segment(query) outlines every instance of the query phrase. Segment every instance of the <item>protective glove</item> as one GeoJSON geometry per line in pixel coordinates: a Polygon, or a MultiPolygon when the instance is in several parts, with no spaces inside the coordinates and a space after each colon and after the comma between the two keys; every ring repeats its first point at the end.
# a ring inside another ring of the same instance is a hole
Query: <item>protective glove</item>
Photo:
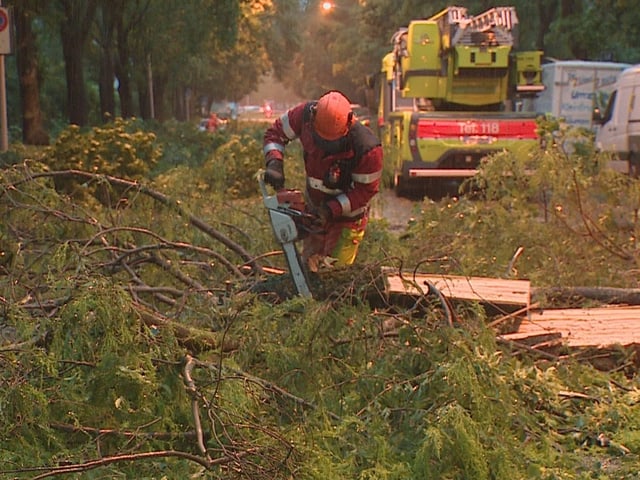
{"type": "Polygon", "coordinates": [[[325,203],[314,209],[312,213],[317,219],[313,222],[316,227],[323,227],[331,220],[333,215],[331,210],[329,206],[325,203]]]}
{"type": "Polygon", "coordinates": [[[275,190],[279,190],[284,187],[285,179],[283,169],[283,165],[282,161],[274,158],[267,158],[266,165],[266,170],[264,176],[264,182],[272,186],[275,190]]]}

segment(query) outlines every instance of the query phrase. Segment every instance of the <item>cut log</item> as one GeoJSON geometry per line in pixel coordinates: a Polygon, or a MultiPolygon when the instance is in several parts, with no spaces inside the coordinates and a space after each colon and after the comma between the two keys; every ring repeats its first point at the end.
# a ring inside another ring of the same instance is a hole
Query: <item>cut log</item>
{"type": "Polygon", "coordinates": [[[507,305],[529,308],[531,296],[531,288],[529,280],[511,280],[482,277],[471,277],[447,275],[406,273],[400,274],[397,270],[383,269],[386,291],[387,295],[396,294],[401,294],[413,296],[428,294],[430,284],[438,289],[444,296],[450,299],[473,301],[496,305],[507,305]]]}
{"type": "Polygon", "coordinates": [[[591,287],[578,286],[574,287],[540,287],[532,288],[531,294],[534,299],[551,298],[558,302],[566,304],[569,302],[582,299],[595,300],[602,303],[624,305],[640,305],[640,289],[615,288],[611,287],[591,287]]]}
{"type": "Polygon", "coordinates": [[[531,311],[528,319],[522,319],[517,332],[501,335],[502,339],[530,343],[527,339],[533,340],[537,337],[553,334],[560,334],[562,343],[570,347],[592,347],[601,348],[616,345],[627,346],[640,344],[640,307],[634,306],[607,306],[603,307],[576,309],[550,309],[535,311],[531,311]]]}
{"type": "Polygon", "coordinates": [[[489,323],[491,327],[501,326],[507,320],[517,317],[517,322],[509,326],[509,331],[498,332],[498,339],[540,349],[559,346],[604,349],[616,346],[628,347],[640,345],[640,306],[614,305],[600,307],[569,309],[538,309],[536,304],[531,304],[531,297],[546,296],[589,299],[613,303],[625,302],[640,304],[640,290],[590,287],[552,288],[532,289],[529,280],[514,280],[480,277],[471,277],[401,272],[396,269],[382,268],[386,296],[404,296],[411,297],[427,295],[433,286],[447,299],[465,301],[476,301],[484,304],[517,307],[513,312],[489,323]]]}

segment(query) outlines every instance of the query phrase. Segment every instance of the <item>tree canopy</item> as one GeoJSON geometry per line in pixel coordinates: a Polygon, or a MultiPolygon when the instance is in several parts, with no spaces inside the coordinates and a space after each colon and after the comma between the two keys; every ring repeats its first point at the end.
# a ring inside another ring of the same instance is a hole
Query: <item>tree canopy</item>
{"type": "MultiPolygon", "coordinates": [[[[255,90],[265,74],[274,76],[301,97],[313,98],[328,88],[339,88],[357,102],[365,103],[364,78],[376,70],[394,32],[412,19],[428,17],[450,4],[444,1],[426,2],[415,0],[333,0],[331,9],[323,10],[318,0],[196,0],[184,3],[174,0],[56,0],[48,3],[35,0],[9,0],[16,20],[16,52],[8,60],[9,115],[14,139],[21,133],[26,143],[47,143],[47,132],[55,132],[66,123],[91,126],[114,116],[188,120],[216,100],[238,101],[255,90]]],[[[547,0],[536,2],[513,0],[519,16],[520,49],[541,49],[548,58],[616,61],[630,63],[640,62],[640,50],[635,44],[639,27],[637,10],[631,3],[611,0],[547,0]]],[[[492,2],[476,0],[456,2],[475,14],[493,6],[492,2]]]]}

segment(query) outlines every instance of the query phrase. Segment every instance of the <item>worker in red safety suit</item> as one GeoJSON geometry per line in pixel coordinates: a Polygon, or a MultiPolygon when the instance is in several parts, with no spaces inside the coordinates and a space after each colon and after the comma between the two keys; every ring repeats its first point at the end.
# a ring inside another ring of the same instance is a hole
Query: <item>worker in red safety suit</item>
{"type": "Polygon", "coordinates": [[[218,126],[218,117],[216,113],[211,113],[207,123],[207,131],[211,132],[215,132],[217,130],[218,126]]]}
{"type": "Polygon", "coordinates": [[[283,162],[285,145],[298,138],[302,144],[306,179],[305,199],[308,211],[318,215],[320,228],[303,238],[302,256],[313,272],[323,265],[347,266],[354,262],[367,225],[369,204],[379,190],[382,173],[383,153],[380,142],[370,129],[356,120],[351,108],[351,102],[339,91],[329,91],[315,101],[300,104],[290,109],[277,119],[265,132],[263,148],[266,164],[265,181],[277,190],[283,189],[285,180],[283,162]]]}

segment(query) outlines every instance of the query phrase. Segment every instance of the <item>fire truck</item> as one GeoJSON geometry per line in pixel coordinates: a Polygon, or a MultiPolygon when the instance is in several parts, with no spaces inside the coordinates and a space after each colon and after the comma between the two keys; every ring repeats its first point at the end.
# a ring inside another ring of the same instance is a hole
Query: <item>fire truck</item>
{"type": "Polygon", "coordinates": [[[518,19],[514,7],[496,7],[474,16],[469,16],[466,8],[450,6],[430,18],[410,21],[408,27],[399,29],[392,37],[393,50],[384,56],[379,75],[369,81],[369,86],[376,89],[379,135],[394,165],[394,186],[399,196],[456,194],[463,180],[476,174],[481,160],[494,153],[506,150],[522,156],[538,145],[536,116],[532,101],[544,88],[541,78],[542,51],[516,52],[518,19]]]}

